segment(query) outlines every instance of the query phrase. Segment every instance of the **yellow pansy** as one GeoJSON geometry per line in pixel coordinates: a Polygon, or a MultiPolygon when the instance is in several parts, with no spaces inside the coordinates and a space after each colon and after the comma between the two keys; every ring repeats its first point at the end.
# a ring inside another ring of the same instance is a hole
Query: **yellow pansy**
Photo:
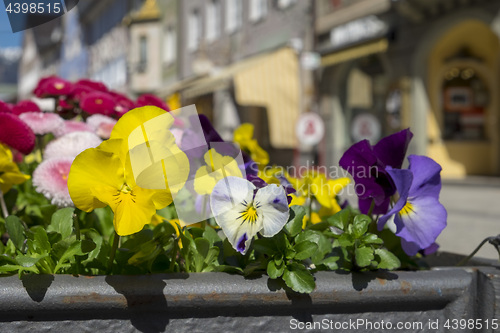
{"type": "MultiPolygon", "coordinates": [[[[311,217],[311,223],[314,224],[320,223],[322,220],[319,214],[315,212],[312,212],[311,217]]],[[[307,214],[303,217],[302,224],[302,229],[305,229],[309,220],[309,216],[307,214]]]]}
{"type": "Polygon", "coordinates": [[[224,156],[218,153],[213,148],[204,154],[204,159],[206,164],[198,169],[195,175],[194,188],[197,193],[201,195],[206,195],[211,193],[218,181],[226,177],[231,176],[242,178],[242,173],[238,165],[237,161],[230,156],[224,156]]]}
{"type": "Polygon", "coordinates": [[[122,158],[129,161],[136,181],[139,186],[149,189],[166,189],[175,195],[184,185],[189,175],[189,161],[185,153],[176,145],[174,136],[169,129],[173,124],[174,119],[168,112],[153,106],[145,106],[130,111],[121,117],[113,129],[110,139],[122,139],[122,145],[118,152],[125,154],[122,158]]]}
{"type": "Polygon", "coordinates": [[[290,195],[292,199],[289,205],[290,206],[296,205],[303,206],[306,202],[307,198],[303,196],[298,196],[294,194],[290,194],[289,197],[290,195]]]}
{"type": "Polygon", "coordinates": [[[169,121],[170,115],[165,116],[166,112],[154,107],[143,107],[128,112],[116,124],[109,140],[105,141],[98,147],[85,150],[74,159],[68,178],[68,189],[75,206],[84,211],[89,212],[96,208],[110,206],[114,213],[114,227],[118,235],[123,236],[132,234],[141,230],[145,224],[150,223],[157,210],[163,208],[172,202],[172,198],[178,188],[183,186],[189,172],[186,155],[181,152],[176,157],[169,160],[170,164],[165,162],[170,155],[164,158],[162,154],[179,151],[174,141],[170,140],[170,134],[167,127],[160,128],[151,125],[150,120],[161,118],[157,123],[162,124],[169,121]],[[146,152],[146,159],[140,163],[139,168],[133,166],[140,154],[146,152]],[[153,186],[148,189],[137,185],[139,181],[153,186]],[[144,134],[141,140],[137,133],[137,129],[144,134]],[[134,155],[129,149],[133,150],[138,154],[134,155]],[[186,160],[185,166],[179,163],[186,160]],[[175,186],[169,186],[172,180],[175,186]]]}
{"type": "Polygon", "coordinates": [[[276,184],[280,185],[281,183],[278,177],[282,176],[283,177],[287,178],[289,177],[288,173],[284,170],[284,168],[276,166],[271,166],[273,167],[268,167],[262,170],[259,170],[257,176],[269,184],[276,184]]]}
{"type": "Polygon", "coordinates": [[[253,139],[254,126],[248,123],[244,123],[234,131],[233,141],[239,145],[241,149],[249,153],[252,160],[257,163],[259,169],[264,168],[269,162],[269,154],[263,149],[258,144],[257,140],[253,139]]]}
{"type": "Polygon", "coordinates": [[[31,177],[21,173],[17,165],[13,160],[13,156],[11,151],[6,147],[0,144],[0,192],[4,193],[8,192],[12,187],[14,185],[21,184],[31,177]]]}

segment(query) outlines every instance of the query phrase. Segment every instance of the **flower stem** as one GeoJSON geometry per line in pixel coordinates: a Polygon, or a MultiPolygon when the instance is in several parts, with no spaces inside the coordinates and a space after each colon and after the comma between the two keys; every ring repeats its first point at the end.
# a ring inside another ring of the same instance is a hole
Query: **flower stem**
{"type": "Polygon", "coordinates": [[[120,236],[115,231],[113,239],[113,243],[112,246],[108,263],[108,274],[111,273],[114,260],[115,256],[119,243],[120,236]]]}
{"type": "Polygon", "coordinates": [[[372,199],[371,205],[370,207],[367,215],[371,217],[369,218],[372,218],[372,221],[373,219],[372,214],[375,207],[375,201],[376,200],[372,199]]]}
{"type": "MultiPolygon", "coordinates": [[[[73,215],[73,222],[75,230],[76,240],[80,242],[81,236],[79,224],[78,216],[75,212],[73,215]]],[[[79,256],[75,256],[76,266],[76,274],[79,275],[80,275],[81,258],[79,256]]]]}
{"type": "Polygon", "coordinates": [[[0,204],[3,214],[4,218],[6,218],[10,215],[9,214],[3,195],[3,193],[0,189],[0,204]]]}
{"type": "Polygon", "coordinates": [[[309,223],[312,223],[312,197],[310,193],[308,193],[308,209],[309,219],[309,223]]]}

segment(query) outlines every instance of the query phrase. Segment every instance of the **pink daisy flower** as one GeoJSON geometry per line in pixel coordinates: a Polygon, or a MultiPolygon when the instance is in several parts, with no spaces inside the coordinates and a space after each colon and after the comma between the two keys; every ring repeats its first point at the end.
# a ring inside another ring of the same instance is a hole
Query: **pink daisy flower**
{"type": "Polygon", "coordinates": [[[30,127],[17,116],[13,114],[9,113],[4,113],[0,112],[0,143],[3,143],[19,151],[24,154],[28,154],[34,149],[35,143],[36,138],[34,133],[30,127]]]}
{"type": "Polygon", "coordinates": [[[25,122],[32,129],[35,134],[42,135],[53,132],[60,127],[64,126],[64,120],[58,115],[53,113],[31,112],[27,112],[19,115],[19,118],[25,122]]]}
{"type": "Polygon", "coordinates": [[[73,132],[64,135],[50,142],[46,147],[44,151],[44,159],[51,159],[61,157],[67,157],[74,158],[83,151],[89,148],[93,148],[99,146],[102,141],[98,136],[93,133],[89,132],[73,132]]]}
{"type": "Polygon", "coordinates": [[[33,173],[33,184],[37,192],[42,193],[47,199],[51,200],[51,203],[60,207],[74,206],[69,193],[67,183],[68,174],[69,174],[73,158],[69,157],[59,157],[57,158],[49,159],[44,161],[37,167],[33,173]]]}
{"type": "Polygon", "coordinates": [[[92,128],[85,123],[80,121],[66,120],[63,126],[58,128],[53,132],[56,137],[60,137],[66,134],[74,132],[94,132],[92,128]]]}
{"type": "Polygon", "coordinates": [[[107,116],[96,114],[89,117],[86,121],[88,125],[92,128],[97,135],[103,139],[109,139],[112,130],[117,121],[114,119],[107,116]]]}

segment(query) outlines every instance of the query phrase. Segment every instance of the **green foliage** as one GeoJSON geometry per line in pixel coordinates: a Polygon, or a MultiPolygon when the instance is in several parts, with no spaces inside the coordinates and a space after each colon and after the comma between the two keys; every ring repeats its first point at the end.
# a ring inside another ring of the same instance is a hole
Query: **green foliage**
{"type": "MultiPolygon", "coordinates": [[[[0,243],[0,274],[111,274],[141,274],[165,272],[224,272],[242,274],[246,276],[266,274],[272,279],[280,280],[291,290],[301,293],[310,293],[315,289],[314,272],[322,270],[348,270],[397,269],[401,264],[398,258],[384,246],[384,239],[397,251],[396,241],[384,233],[382,238],[369,231],[374,229],[374,222],[367,216],[350,209],[345,209],[320,223],[307,225],[303,230],[303,220],[307,212],[302,206],[291,206],[289,219],[282,231],[271,237],[256,236],[245,256],[235,251],[222,232],[208,221],[198,226],[185,227],[165,221],[155,226],[148,226],[138,233],[121,239],[118,251],[110,263],[110,256],[114,232],[112,211],[108,208],[98,209],[89,214],[73,208],[59,209],[35,223],[33,218],[24,208],[20,217],[12,215],[0,222],[0,230],[9,234],[6,244],[0,243]]],[[[167,219],[175,218],[174,210],[171,206],[158,212],[167,219]]]]}
{"type": "Polygon", "coordinates": [[[341,255],[339,261],[341,269],[346,270],[385,269],[391,270],[399,268],[402,264],[397,257],[387,249],[383,247],[384,241],[375,234],[368,231],[374,223],[369,216],[357,213],[349,208],[347,208],[334,215],[327,220],[331,227],[335,228],[337,233],[331,235],[335,238],[334,247],[338,248],[341,255]]]}

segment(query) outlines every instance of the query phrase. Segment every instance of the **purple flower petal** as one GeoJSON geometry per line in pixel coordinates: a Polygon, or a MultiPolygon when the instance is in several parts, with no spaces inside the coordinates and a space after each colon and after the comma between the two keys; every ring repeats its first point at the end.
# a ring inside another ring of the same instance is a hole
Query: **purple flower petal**
{"type": "Polygon", "coordinates": [[[414,178],[410,191],[413,196],[431,196],[438,199],[441,188],[441,182],[440,173],[442,169],[440,165],[430,158],[425,156],[411,155],[408,158],[410,162],[409,169],[412,171],[414,178]]]}
{"type": "Polygon", "coordinates": [[[245,232],[240,238],[237,243],[237,245],[236,250],[244,255],[246,247],[246,242],[248,239],[247,235],[245,232]]]}
{"type": "Polygon", "coordinates": [[[383,163],[394,168],[401,168],[409,144],[414,134],[408,129],[406,129],[381,139],[373,148],[373,150],[378,159],[383,163]]]}
{"type": "Polygon", "coordinates": [[[428,196],[426,197],[409,198],[409,205],[410,209],[402,213],[400,212],[395,218],[395,223],[405,225],[396,235],[402,238],[402,242],[403,248],[408,255],[415,255],[420,249],[424,249],[432,245],[442,230],[446,227],[447,214],[446,210],[439,202],[436,198],[428,196]]]}
{"type": "MultiPolygon", "coordinates": [[[[397,214],[404,207],[407,202],[408,197],[412,184],[414,177],[410,170],[393,169],[390,167],[388,167],[388,172],[391,176],[394,182],[399,194],[400,198],[394,205],[390,211],[379,219],[378,224],[378,231],[382,230],[386,223],[392,215],[397,214]]],[[[398,232],[403,228],[403,225],[396,223],[397,228],[398,232]]]]}

